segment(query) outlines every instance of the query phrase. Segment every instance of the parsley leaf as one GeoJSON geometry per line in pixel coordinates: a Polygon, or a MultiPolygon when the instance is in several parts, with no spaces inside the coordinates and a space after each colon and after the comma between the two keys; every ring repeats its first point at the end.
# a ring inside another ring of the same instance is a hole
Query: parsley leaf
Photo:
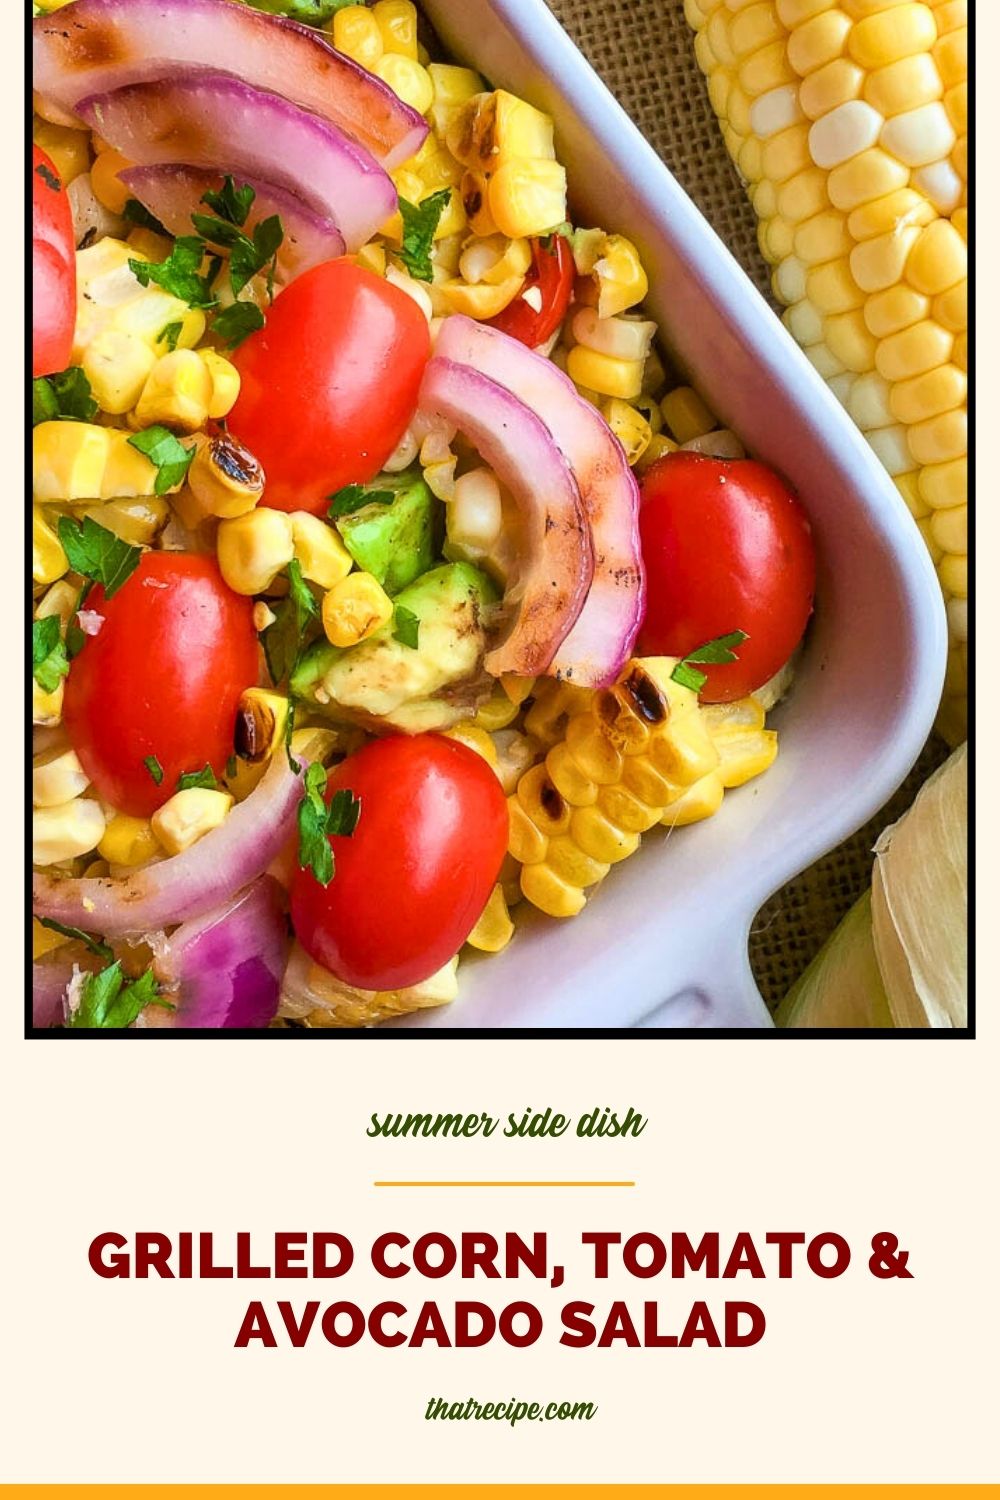
{"type": "Polygon", "coordinates": [[[54,615],[34,620],[32,628],[32,669],[34,678],[43,692],[50,693],[55,691],[61,679],[68,674],[69,666],[65,645],[61,637],[59,617],[54,615]]]}
{"type": "Polygon", "coordinates": [[[218,782],[210,765],[206,763],[205,767],[201,770],[181,774],[177,782],[177,791],[181,791],[196,788],[202,788],[214,790],[218,790],[218,782]]]}
{"type": "Polygon", "coordinates": [[[33,427],[43,421],[59,419],[89,422],[97,415],[98,404],[93,398],[89,381],[81,367],[71,367],[59,373],[34,379],[32,385],[33,427]]]}
{"type": "Polygon", "coordinates": [[[237,301],[217,315],[212,325],[212,330],[223,342],[227,349],[233,350],[251,334],[264,327],[265,319],[261,310],[254,303],[247,301],[237,301]]]}
{"type": "Polygon", "coordinates": [[[176,239],[170,255],[161,263],[132,259],[127,264],[143,288],[155,283],[193,308],[211,308],[217,304],[211,288],[221,264],[213,260],[206,274],[200,273],[205,251],[203,239],[193,236],[181,236],[176,239]]]}
{"type": "Polygon", "coordinates": [[[150,755],[145,757],[143,763],[151,778],[158,787],[162,784],[164,777],[164,772],[161,764],[155,755],[150,755]]]}
{"type": "Polygon", "coordinates": [[[84,606],[87,598],[93,587],[93,580],[87,580],[84,584],[71,614],[65,635],[67,654],[71,661],[82,650],[87,638],[78,623],[77,616],[84,606]]]}
{"type": "Polygon", "coordinates": [[[289,594],[276,608],[274,621],[263,633],[261,638],[269,673],[276,686],[294,671],[301,649],[303,636],[309,620],[317,616],[319,609],[315,597],[305,581],[298,560],[292,560],[286,569],[289,585],[289,594]]]}
{"type": "Polygon", "coordinates": [[[369,489],[360,484],[349,484],[328,498],[330,503],[327,514],[330,519],[335,519],[355,512],[359,509],[370,504],[388,505],[394,502],[397,497],[396,491],[385,489],[369,489]]]}
{"type": "Polygon", "coordinates": [[[123,216],[127,221],[165,237],[169,237],[168,232],[160,221],[138,200],[130,197],[126,202],[123,211],[123,216]]]}
{"type": "Polygon", "coordinates": [[[403,236],[399,255],[410,275],[424,281],[431,281],[433,272],[430,254],[435,232],[442,214],[451,197],[451,188],[444,188],[423,200],[418,206],[400,196],[398,201],[403,223],[403,236]]]}
{"type": "Polygon", "coordinates": [[[87,516],[80,522],[63,515],[58,522],[59,538],[68,559],[71,569],[104,586],[105,598],[110,599],[125,582],[138,565],[141,557],[141,550],[126,543],[87,516]]]}
{"type": "Polygon", "coordinates": [[[155,493],[160,496],[183,483],[195,454],[195,447],[186,448],[168,428],[157,425],[134,434],[128,438],[128,444],[148,458],[158,471],[154,486],[155,493]]]}
{"type": "Polygon", "coordinates": [[[740,629],[715,638],[687,655],[677,665],[671,674],[672,681],[699,693],[707,681],[707,675],[697,670],[692,664],[719,664],[737,661],[736,647],[748,639],[748,634],[740,629]]]}
{"type": "Polygon", "coordinates": [[[156,344],[165,343],[169,352],[174,352],[177,348],[179,338],[183,330],[183,323],[179,321],[167,323],[157,336],[155,340],[156,344]]]}
{"type": "Polygon", "coordinates": [[[335,864],[330,838],[334,836],[351,837],[355,830],[361,813],[361,802],[350,789],[337,789],[327,807],[324,796],[327,783],[327,772],[321,764],[313,763],[307,768],[304,784],[304,794],[298,810],[299,846],[298,859],[301,869],[310,868],[320,884],[327,887],[335,874],[335,864]]]}
{"type": "Polygon", "coordinates": [[[406,607],[396,604],[394,612],[393,638],[409,648],[418,649],[420,620],[418,615],[406,607]]]}
{"type": "Polygon", "coordinates": [[[301,763],[293,756],[291,748],[295,722],[295,701],[290,693],[286,718],[284,737],[284,747],[289,767],[293,773],[297,775],[301,769],[301,763]]]}
{"type": "Polygon", "coordinates": [[[195,227],[205,239],[230,251],[230,280],[233,292],[237,296],[250,279],[270,263],[272,276],[275,258],[285,235],[280,216],[273,215],[256,225],[250,238],[238,224],[194,212],[192,219],[195,227]]]}
{"type": "Polygon", "coordinates": [[[68,938],[83,942],[88,949],[96,955],[109,960],[113,959],[113,950],[106,944],[98,941],[89,934],[78,928],[64,925],[53,919],[42,917],[37,919],[41,926],[59,933],[68,938]]]}
{"type": "Polygon", "coordinates": [[[153,1004],[172,1010],[174,1004],[159,997],[158,987],[152,969],[147,969],[139,979],[126,984],[120,961],[115,961],[100,972],[88,975],[81,988],[78,1005],[69,1013],[66,1024],[69,1029],[125,1029],[133,1024],[143,1010],[153,1004]]]}
{"type": "Polygon", "coordinates": [[[207,190],[200,201],[210,208],[221,219],[240,227],[244,225],[256,196],[255,190],[247,183],[238,188],[232,175],[226,174],[222,188],[217,190],[207,190]]]}

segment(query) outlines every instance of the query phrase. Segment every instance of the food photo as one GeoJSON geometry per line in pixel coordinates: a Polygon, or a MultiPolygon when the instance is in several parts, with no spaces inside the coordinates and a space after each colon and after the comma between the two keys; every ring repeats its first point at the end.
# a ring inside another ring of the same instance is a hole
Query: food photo
{"type": "Polygon", "coordinates": [[[669,0],[604,6],[520,0],[43,0],[32,7],[32,855],[30,1028],[33,1035],[595,1032],[733,1033],[967,1030],[967,21],[965,0],[669,0]]]}

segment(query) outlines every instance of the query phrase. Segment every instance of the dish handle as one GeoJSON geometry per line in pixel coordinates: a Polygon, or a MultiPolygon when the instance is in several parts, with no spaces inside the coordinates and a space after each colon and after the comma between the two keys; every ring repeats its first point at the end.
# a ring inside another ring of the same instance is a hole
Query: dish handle
{"type": "Polygon", "coordinates": [[[773,1029],[774,1023],[752,975],[745,934],[741,942],[721,944],[719,949],[703,956],[702,962],[683,984],[677,985],[669,996],[631,1022],[632,1029],[671,1030],[686,1028],[712,1030],[723,1029],[758,1030],[773,1029]]]}

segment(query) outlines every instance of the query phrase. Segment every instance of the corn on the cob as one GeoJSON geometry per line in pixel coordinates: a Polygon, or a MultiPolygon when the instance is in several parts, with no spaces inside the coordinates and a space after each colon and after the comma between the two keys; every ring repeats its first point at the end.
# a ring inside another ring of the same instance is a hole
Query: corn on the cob
{"type": "Polygon", "coordinates": [[[373,1026],[384,1020],[416,1010],[434,1007],[451,1002],[458,994],[457,976],[458,958],[454,958],[442,969],[422,982],[409,988],[386,992],[370,992],[347,985],[322,967],[313,963],[300,945],[294,944],[283,983],[279,1017],[302,1020],[307,1026],[322,1029],[337,1029],[373,1026]]]}
{"type": "Polygon", "coordinates": [[[760,248],[773,267],[774,294],[787,305],[785,321],[884,463],[929,545],[948,606],[952,650],[938,727],[953,744],[966,735],[967,537],[967,13],[966,0],[828,0],[686,0],[685,12],[696,33],[695,50],[731,155],[747,184],[759,219],[760,248]]]}

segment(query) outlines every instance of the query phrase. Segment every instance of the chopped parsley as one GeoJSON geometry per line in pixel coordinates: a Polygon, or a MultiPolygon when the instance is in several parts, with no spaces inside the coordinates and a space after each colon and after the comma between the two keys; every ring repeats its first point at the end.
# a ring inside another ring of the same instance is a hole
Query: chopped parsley
{"type": "Polygon", "coordinates": [[[361,802],[350,789],[337,789],[327,807],[324,795],[327,783],[327,772],[321,764],[313,763],[307,769],[304,782],[304,794],[298,810],[299,847],[298,860],[301,869],[309,868],[321,885],[327,887],[335,874],[335,863],[330,838],[334,836],[351,837],[355,830],[361,813],[361,802]]]}
{"type": "Polygon", "coordinates": [[[93,581],[88,579],[83,585],[69,620],[65,635],[67,654],[71,661],[84,646],[87,638],[78,623],[78,615],[85,605],[88,596],[93,586],[93,581]]]}
{"type": "Polygon", "coordinates": [[[206,250],[204,241],[197,236],[180,236],[175,241],[170,255],[161,263],[130,258],[128,265],[143,288],[154,283],[193,308],[209,309],[215,306],[217,301],[212,289],[222,263],[216,258],[211,262],[206,273],[200,272],[206,250]]]}
{"type": "Polygon", "coordinates": [[[53,919],[42,917],[38,919],[41,926],[59,933],[68,938],[84,943],[88,950],[98,956],[108,960],[113,959],[113,950],[106,944],[98,941],[89,934],[78,928],[62,924],[53,919]]]}
{"type": "Polygon", "coordinates": [[[54,692],[62,678],[68,674],[69,664],[65,646],[61,634],[59,616],[52,615],[34,621],[32,628],[32,667],[34,679],[44,693],[54,692]]]}
{"type": "Polygon", "coordinates": [[[141,557],[141,549],[128,544],[87,516],[80,522],[63,515],[58,522],[59,538],[72,570],[102,585],[107,599],[111,598],[126,581],[138,565],[141,557]]]}
{"type": "Polygon", "coordinates": [[[128,444],[144,455],[158,469],[154,488],[156,495],[163,495],[183,482],[195,455],[195,447],[186,448],[166,427],[157,425],[134,434],[128,438],[128,444]]]}
{"type": "Polygon", "coordinates": [[[707,674],[696,670],[694,664],[715,664],[730,663],[738,660],[735,648],[748,639],[748,634],[740,629],[715,638],[684,657],[677,665],[671,674],[672,681],[699,693],[707,681],[707,674]]]}
{"type": "Polygon", "coordinates": [[[126,202],[123,211],[123,216],[127,221],[165,237],[169,237],[168,232],[160,221],[138,200],[130,197],[126,202]]]}
{"type": "Polygon", "coordinates": [[[145,757],[143,763],[147,771],[154,782],[158,787],[162,784],[164,777],[164,772],[161,764],[155,755],[150,755],[145,757]]]}
{"type": "Polygon", "coordinates": [[[293,773],[297,775],[301,769],[301,765],[292,754],[291,746],[295,722],[295,701],[290,692],[286,718],[284,736],[284,747],[289,767],[293,773]]]}
{"type": "Polygon", "coordinates": [[[303,576],[299,562],[293,559],[286,568],[290,592],[277,606],[273,623],[263,632],[261,638],[269,673],[275,686],[291,675],[299,659],[304,635],[309,621],[318,616],[319,608],[315,598],[303,576]]]}
{"type": "Polygon", "coordinates": [[[33,427],[44,421],[63,419],[91,422],[97,414],[98,404],[92,395],[90,383],[81,367],[71,367],[59,373],[34,379],[32,385],[32,417],[33,427]]]}
{"type": "Polygon", "coordinates": [[[249,237],[240,225],[225,219],[194,213],[192,219],[195,227],[204,240],[230,250],[230,279],[233,292],[236,297],[253,276],[269,266],[269,288],[273,283],[276,256],[284,237],[284,233],[280,216],[273,215],[257,224],[249,237]]]}
{"type": "Polygon", "coordinates": [[[165,343],[168,352],[174,352],[177,348],[179,339],[183,331],[183,322],[175,321],[165,325],[156,338],[156,344],[165,343]]]}
{"type": "Polygon", "coordinates": [[[115,961],[97,973],[87,975],[80,990],[79,1003],[69,1012],[66,1025],[70,1029],[125,1029],[132,1025],[146,1007],[152,1005],[174,1010],[173,1003],[161,998],[152,969],[147,969],[139,979],[126,983],[120,961],[115,961]]]}
{"type": "Polygon", "coordinates": [[[212,324],[212,330],[230,351],[239,346],[247,337],[265,326],[265,316],[256,304],[248,301],[237,301],[217,315],[212,324]]]}
{"type": "Polygon", "coordinates": [[[46,163],[40,163],[35,169],[36,173],[45,183],[51,190],[57,193],[61,191],[62,186],[60,178],[56,175],[46,163]]]}
{"type": "Polygon", "coordinates": [[[397,604],[394,611],[393,637],[402,644],[413,649],[417,649],[419,644],[420,618],[416,613],[404,606],[397,604]]]}
{"type": "Polygon", "coordinates": [[[218,789],[218,781],[210,765],[206,763],[203,770],[183,773],[178,778],[176,791],[181,791],[198,788],[216,790],[218,789]]]}
{"type": "Polygon", "coordinates": [[[331,496],[327,497],[330,502],[327,514],[331,520],[353,513],[370,504],[389,505],[398,497],[395,491],[387,489],[369,489],[360,484],[349,484],[331,496]]]}
{"type": "Polygon", "coordinates": [[[221,190],[207,190],[200,201],[210,208],[222,220],[242,228],[245,223],[256,196],[254,189],[248,183],[238,188],[232,175],[226,174],[221,190]]]}
{"type": "Polygon", "coordinates": [[[430,282],[433,272],[430,254],[435,232],[443,212],[451,197],[451,188],[444,188],[426,198],[417,206],[400,196],[398,201],[403,223],[403,235],[399,255],[411,277],[430,282]]]}

